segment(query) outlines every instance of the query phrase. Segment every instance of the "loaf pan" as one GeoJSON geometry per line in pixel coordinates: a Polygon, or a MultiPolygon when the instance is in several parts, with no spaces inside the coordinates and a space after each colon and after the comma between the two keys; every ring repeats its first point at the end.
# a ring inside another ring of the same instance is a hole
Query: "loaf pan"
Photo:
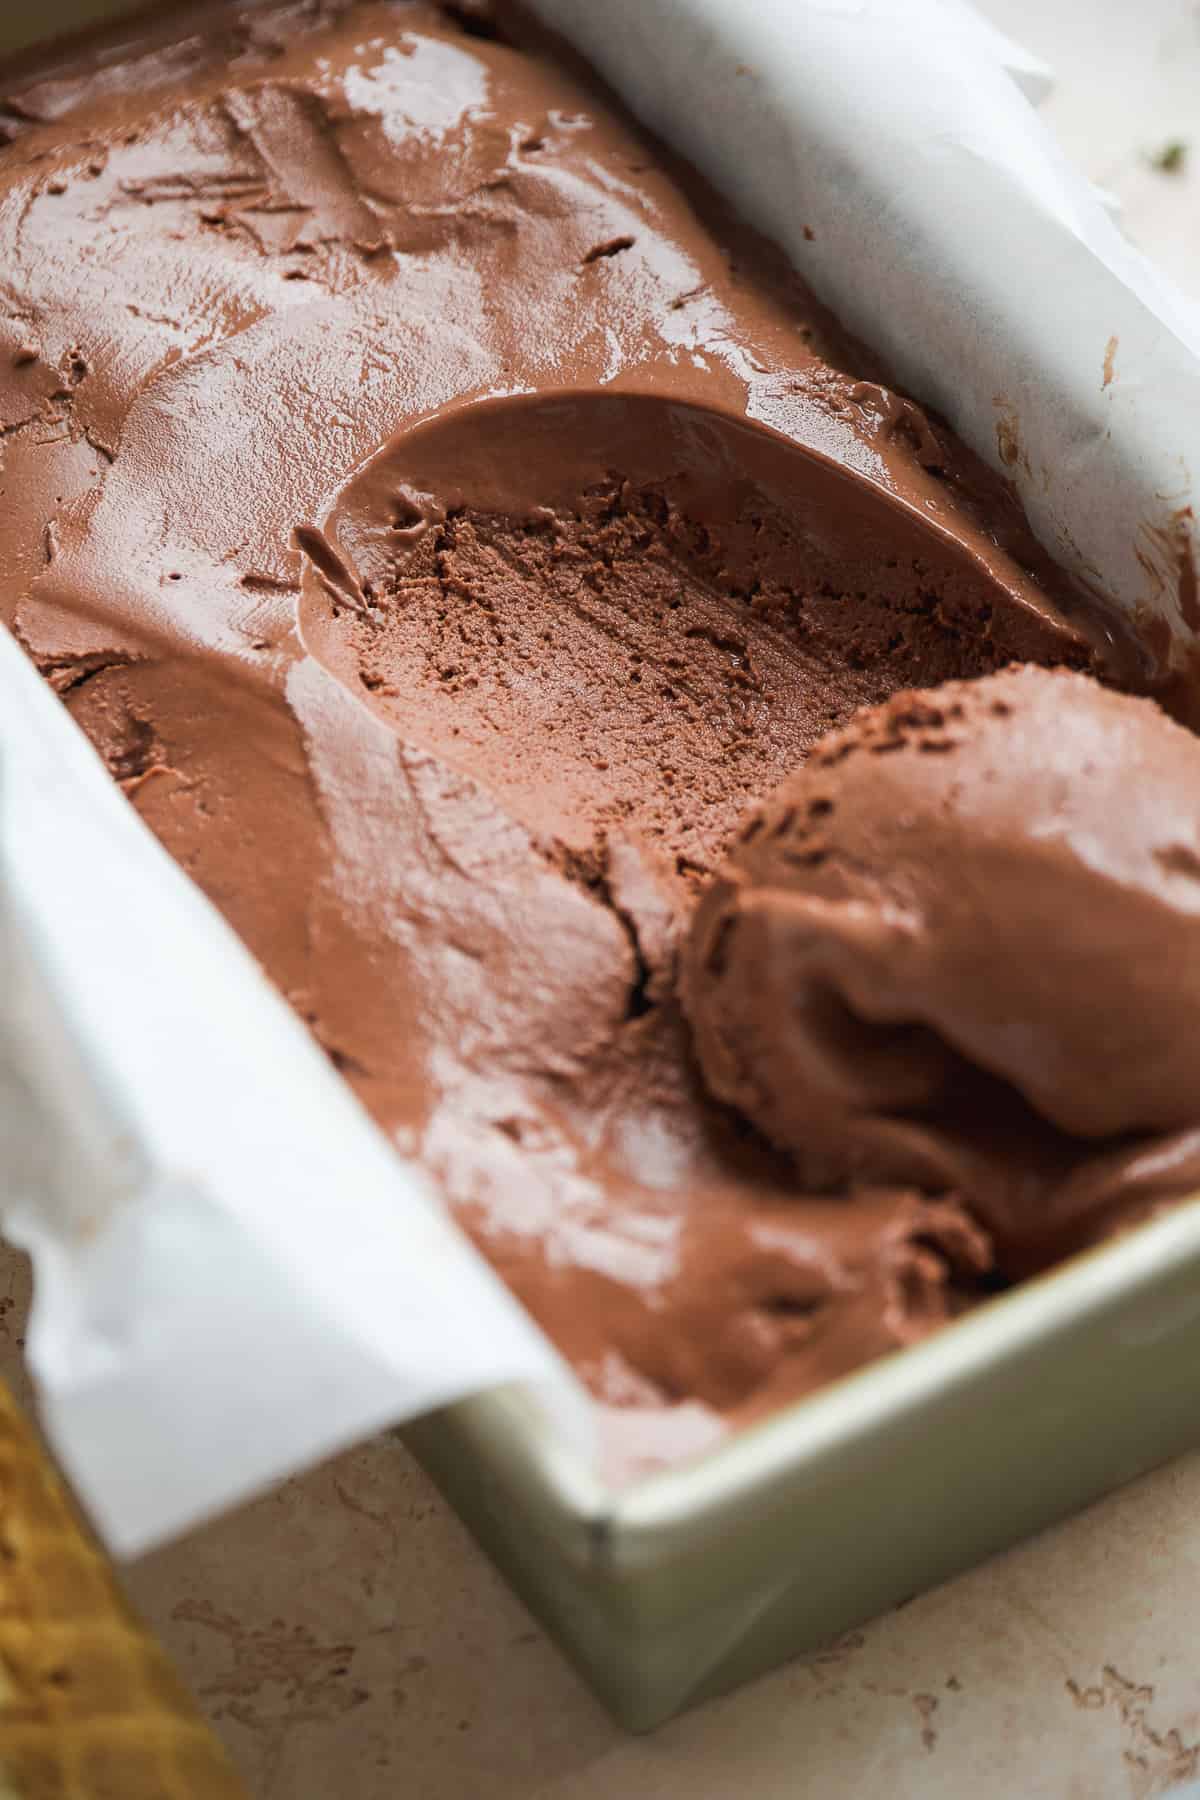
{"type": "MultiPolygon", "coordinates": [[[[1200,1204],[1198,1200],[993,1301],[921,1345],[890,1356],[726,1441],[696,1460],[619,1490],[606,1486],[561,1444],[529,1395],[501,1389],[449,1407],[405,1428],[404,1437],[476,1535],[622,1724],[639,1731],[823,1642],[1075,1510],[1200,1441],[1200,1204]]],[[[0,23],[1,54],[132,9],[110,0],[42,0],[38,7],[6,9],[0,23]]]]}

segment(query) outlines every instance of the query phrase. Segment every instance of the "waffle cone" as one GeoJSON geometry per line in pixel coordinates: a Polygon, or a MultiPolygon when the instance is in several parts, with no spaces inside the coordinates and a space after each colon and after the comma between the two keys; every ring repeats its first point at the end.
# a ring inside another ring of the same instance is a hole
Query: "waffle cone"
{"type": "Polygon", "coordinates": [[[130,1610],[101,1551],[96,1545],[7,1389],[0,1382],[0,1800],[247,1800],[220,1744],[205,1725],[162,1650],[130,1610]]]}

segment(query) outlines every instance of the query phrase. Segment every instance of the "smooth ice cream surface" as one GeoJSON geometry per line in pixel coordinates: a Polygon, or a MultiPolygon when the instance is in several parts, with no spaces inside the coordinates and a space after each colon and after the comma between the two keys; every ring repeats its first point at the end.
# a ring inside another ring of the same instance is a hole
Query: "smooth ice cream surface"
{"type": "MultiPolygon", "coordinates": [[[[308,0],[165,14],[0,71],[0,617],[10,624],[150,826],[239,931],[383,1127],[438,1175],[449,1204],[609,1408],[627,1452],[663,1458],[928,1331],[993,1287],[1005,1203],[979,1207],[922,1156],[845,1176],[836,1142],[818,1194],[773,1114],[765,1137],[705,1089],[677,997],[678,946],[745,813],[795,771],[830,729],[902,689],[994,673],[1015,659],[1149,679],[1137,648],[1047,561],[1006,489],[850,344],[783,262],[508,9],[308,0]]],[[[1105,1094],[1014,1050],[993,1077],[1054,1139],[1174,1130],[1178,1086],[1105,1094]]],[[[887,1080],[942,1097],[952,1033],[933,1021],[887,1080]]],[[[1191,880],[1182,865],[1161,870],[1164,894],[1191,880]]],[[[888,1058],[866,1010],[871,1067],[888,1058]]]]}

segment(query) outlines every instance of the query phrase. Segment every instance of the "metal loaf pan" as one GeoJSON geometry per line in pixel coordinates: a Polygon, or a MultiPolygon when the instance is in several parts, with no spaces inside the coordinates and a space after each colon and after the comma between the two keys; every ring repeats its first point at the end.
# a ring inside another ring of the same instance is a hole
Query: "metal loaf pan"
{"type": "MultiPolygon", "coordinates": [[[[742,1682],[944,1579],[1200,1442],[1200,1199],[989,1304],[920,1346],[889,1357],[730,1440],[698,1460],[619,1491],[606,1487],[558,1442],[530,1397],[504,1389],[455,1405],[406,1428],[407,1440],[467,1522],[621,1722],[647,1730],[689,1704],[742,1682]]],[[[0,12],[0,54],[131,9],[123,0],[45,0],[0,12]]]]}
{"type": "Polygon", "coordinates": [[[816,1645],[1009,1545],[1200,1442],[1200,1203],[1199,1199],[988,1304],[921,1345],[888,1357],[726,1442],[702,1458],[618,1492],[606,1490],[556,1444],[526,1398],[501,1391],[459,1404],[406,1429],[408,1441],[463,1517],[621,1722],[639,1731],[816,1645]]]}

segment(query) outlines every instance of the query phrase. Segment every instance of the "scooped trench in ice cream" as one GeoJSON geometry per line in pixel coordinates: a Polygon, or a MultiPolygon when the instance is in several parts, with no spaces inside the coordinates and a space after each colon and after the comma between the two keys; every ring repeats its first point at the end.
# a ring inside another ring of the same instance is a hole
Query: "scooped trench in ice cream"
{"type": "Polygon", "coordinates": [[[299,622],[305,648],[374,712],[470,775],[481,773],[543,844],[595,858],[603,840],[634,840],[650,850],[662,881],[689,897],[720,856],[738,816],[829,728],[891,680],[985,671],[1010,654],[1083,661],[1097,654],[1078,622],[998,542],[944,530],[917,493],[896,491],[865,445],[857,467],[808,442],[695,402],[684,384],[647,381],[636,391],[571,390],[474,402],[397,434],[339,493],[318,529],[300,528],[305,564],[299,622]]]}
{"type": "Polygon", "coordinates": [[[709,1086],[795,1157],[801,1180],[819,1189],[894,1182],[958,1200],[987,1228],[1004,1271],[1021,1275],[1200,1184],[1200,742],[1145,699],[1119,694],[1080,674],[1027,667],[894,696],[819,742],[801,768],[752,811],[695,915],[684,960],[684,998],[709,1086]]]}

